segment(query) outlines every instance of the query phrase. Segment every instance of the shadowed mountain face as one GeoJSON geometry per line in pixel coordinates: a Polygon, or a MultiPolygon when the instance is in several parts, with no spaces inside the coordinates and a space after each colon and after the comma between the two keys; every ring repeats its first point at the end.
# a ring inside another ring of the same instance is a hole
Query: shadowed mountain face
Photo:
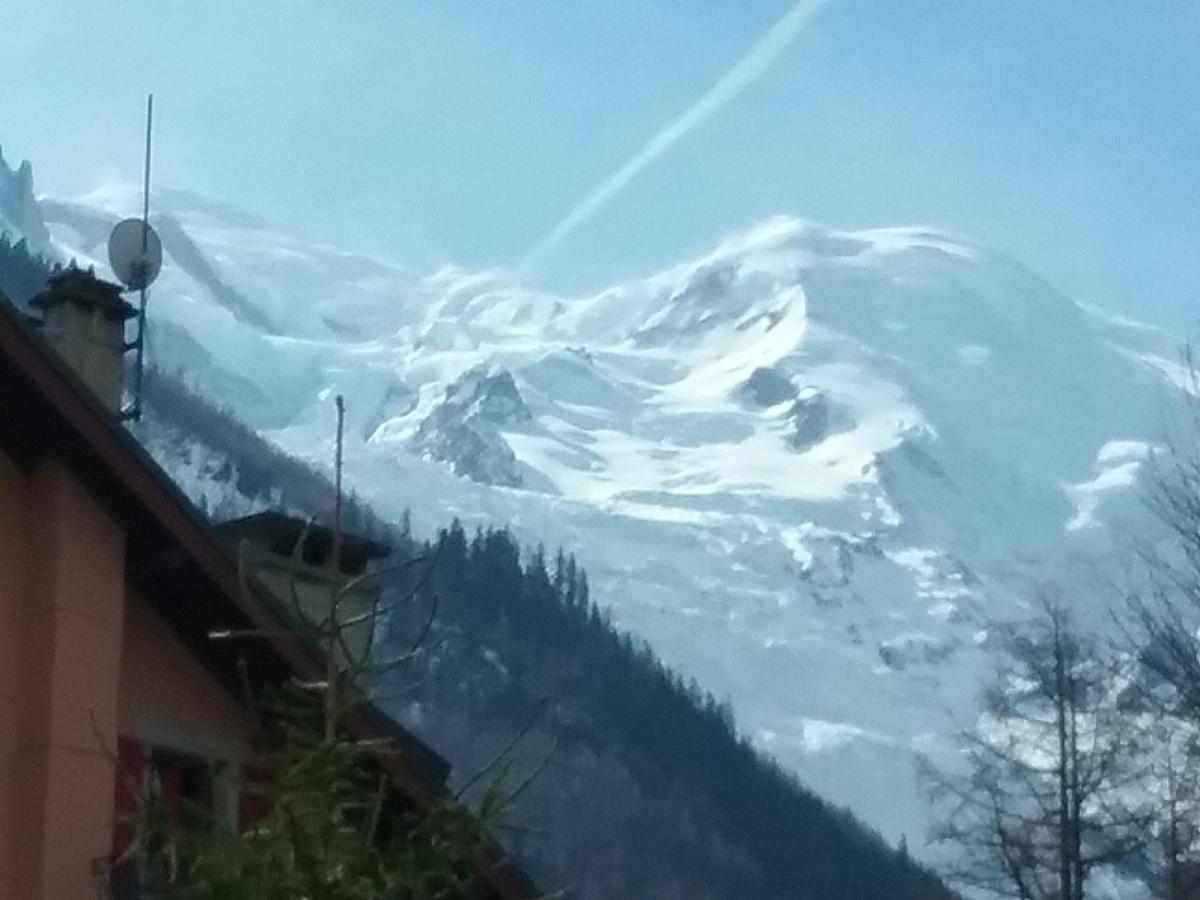
{"type": "Polygon", "coordinates": [[[15,170],[11,169],[0,151],[0,233],[14,234],[14,240],[24,239],[35,253],[45,253],[49,248],[49,237],[38,202],[34,195],[32,165],[25,160],[15,170]]]}
{"type": "MultiPolygon", "coordinates": [[[[1138,509],[1134,489],[1180,375],[1174,343],[1156,330],[1080,307],[1012,260],[946,234],[911,227],[842,233],[790,218],[772,219],[666,271],[583,298],[553,297],[506,275],[448,269],[423,277],[383,262],[295,240],[250,216],[186,194],[167,194],[158,205],[177,232],[152,300],[151,362],[186,378],[286,451],[324,465],[337,392],[350,406],[349,478],[385,513],[411,507],[418,522],[508,525],[521,538],[560,541],[580,554],[592,576],[593,597],[676,667],[731,703],[746,733],[819,792],[849,807],[892,839],[923,835],[925,812],[912,778],[915,757],[944,753],[952,713],[969,715],[988,656],[993,622],[1019,615],[1032,584],[1072,577],[1079,562],[1109,555],[1138,509]]],[[[100,263],[95,225],[136,209],[135,195],[115,192],[71,204],[41,203],[55,254],[100,263]]]]}

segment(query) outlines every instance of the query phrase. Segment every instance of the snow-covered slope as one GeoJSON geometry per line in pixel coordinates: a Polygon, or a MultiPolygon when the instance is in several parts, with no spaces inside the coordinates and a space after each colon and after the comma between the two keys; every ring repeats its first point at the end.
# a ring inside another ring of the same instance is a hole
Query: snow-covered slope
{"type": "MultiPolygon", "coordinates": [[[[1017,263],[962,240],[924,228],[838,232],[792,218],[771,219],[674,268],[582,299],[551,296],[502,272],[446,270],[425,277],[367,257],[299,242],[247,214],[186,193],[161,191],[155,205],[169,260],[151,298],[153,362],[184,375],[289,451],[324,466],[331,456],[334,393],[345,393],[350,410],[349,480],[384,511],[412,507],[418,527],[432,528],[457,515],[469,523],[507,523],[522,538],[575,548],[589,569],[594,596],[673,665],[734,704],[742,728],[821,793],[850,807],[890,837],[923,837],[925,810],[914,781],[915,754],[944,752],[953,714],[968,719],[988,657],[990,624],[1014,616],[1039,581],[1069,578],[1114,547],[1115,525],[1138,513],[1132,491],[1178,374],[1174,343],[1158,331],[1076,305],[1017,263]]],[[[73,202],[39,202],[56,254],[100,263],[109,224],[138,207],[133,193],[110,190],[73,202]]]]}

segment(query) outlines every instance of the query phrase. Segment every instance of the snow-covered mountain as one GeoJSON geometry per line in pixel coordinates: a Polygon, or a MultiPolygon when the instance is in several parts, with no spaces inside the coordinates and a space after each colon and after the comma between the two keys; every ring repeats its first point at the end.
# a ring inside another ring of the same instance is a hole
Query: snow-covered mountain
{"type": "MultiPolygon", "coordinates": [[[[932,229],[900,228],[840,232],[788,217],[766,221],[669,270],[586,297],[556,297],[503,272],[442,271],[424,276],[372,258],[298,241],[245,212],[184,192],[160,191],[154,200],[168,260],[150,301],[152,360],[213,396],[286,450],[324,467],[332,456],[333,394],[345,394],[349,408],[348,478],[355,490],[386,512],[411,507],[419,531],[460,516],[466,523],[506,523],[523,539],[574,548],[589,570],[594,596],[675,667],[733,703],[742,728],[816,790],[853,810],[888,836],[922,843],[926,810],[913,777],[916,754],[944,754],[955,717],[971,718],[995,623],[1018,616],[1034,587],[1045,580],[1075,581],[1115,548],[1139,509],[1133,491],[1182,373],[1175,341],[1157,330],[1078,305],[1011,259],[932,229]]],[[[108,189],[76,201],[28,200],[25,175],[0,166],[0,217],[35,244],[103,271],[104,241],[113,222],[139,208],[133,192],[108,189]]]]}

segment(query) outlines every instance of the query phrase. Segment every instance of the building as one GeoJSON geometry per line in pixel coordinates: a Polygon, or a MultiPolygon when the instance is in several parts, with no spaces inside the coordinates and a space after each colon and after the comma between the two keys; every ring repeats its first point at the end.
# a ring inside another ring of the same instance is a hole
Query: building
{"type": "MultiPolygon", "coordinates": [[[[133,314],[117,287],[73,268],[56,274],[32,305],[42,313],[38,328],[0,297],[0,900],[78,900],[96,898],[123,836],[118,810],[129,800],[128,772],[138,779],[153,771],[173,792],[204,791],[214,809],[233,819],[244,812],[248,784],[258,775],[251,717],[240,701],[246,684],[278,683],[290,675],[318,679],[323,664],[286,625],[266,590],[243,590],[234,554],[119,423],[125,321],[133,314]],[[210,640],[212,631],[257,629],[270,636],[247,657],[235,642],[210,640]]],[[[406,800],[421,809],[444,797],[445,763],[385,717],[366,708],[348,724],[361,737],[400,737],[403,751],[380,761],[406,800]]],[[[487,898],[533,897],[521,875],[496,854],[480,863],[487,898]]],[[[285,519],[267,517],[232,526],[267,554],[285,519]]],[[[364,562],[351,552],[348,565],[364,562]]]]}

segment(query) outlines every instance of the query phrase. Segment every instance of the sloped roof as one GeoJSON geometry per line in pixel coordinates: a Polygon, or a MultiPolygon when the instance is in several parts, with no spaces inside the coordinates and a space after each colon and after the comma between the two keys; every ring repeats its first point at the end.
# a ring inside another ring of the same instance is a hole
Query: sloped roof
{"type": "MultiPolygon", "coordinates": [[[[0,444],[21,467],[29,468],[48,455],[64,461],[127,533],[126,579],[227,689],[240,697],[242,671],[255,683],[276,683],[291,674],[308,681],[323,678],[323,666],[282,624],[268,601],[253,591],[243,591],[234,559],[190,501],[141,446],[94,397],[6,297],[0,294],[0,444]],[[262,630],[268,646],[246,659],[234,642],[208,640],[211,630],[262,630]]],[[[414,742],[407,753],[402,739],[397,752],[382,753],[379,759],[397,786],[418,808],[426,809],[447,798],[447,790],[415,747],[423,745],[380,711],[366,707],[347,718],[350,731],[365,739],[406,738],[414,742]]],[[[527,900],[537,893],[519,871],[497,854],[480,865],[483,876],[493,894],[505,900],[527,900]]]]}
{"type": "MultiPolygon", "coordinates": [[[[289,554],[303,535],[306,560],[311,554],[314,563],[321,564],[331,552],[333,541],[333,530],[317,523],[308,523],[298,518],[275,511],[265,511],[216,524],[215,529],[219,538],[235,544],[243,537],[265,539],[271,542],[279,552],[289,554]]],[[[369,561],[388,557],[392,551],[387,545],[361,536],[343,533],[340,539],[341,562],[343,570],[349,574],[358,574],[364,571],[369,561]]]]}

